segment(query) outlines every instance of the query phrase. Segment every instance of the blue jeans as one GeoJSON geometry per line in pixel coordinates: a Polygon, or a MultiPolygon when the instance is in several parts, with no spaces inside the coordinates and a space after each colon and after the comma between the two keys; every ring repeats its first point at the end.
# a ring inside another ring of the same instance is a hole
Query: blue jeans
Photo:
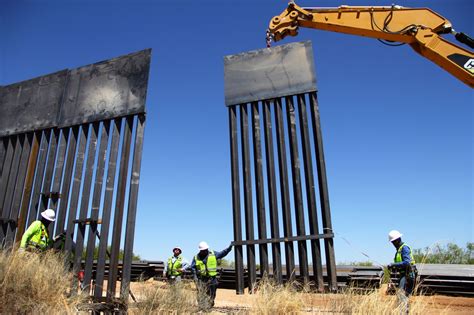
{"type": "Polygon", "coordinates": [[[397,293],[397,295],[402,314],[408,314],[409,312],[409,297],[413,292],[415,284],[415,275],[414,271],[404,275],[400,277],[397,293]]]}
{"type": "Polygon", "coordinates": [[[214,306],[214,301],[215,301],[218,282],[216,277],[207,277],[203,278],[197,278],[197,297],[199,309],[204,310],[208,310],[214,306]]]}

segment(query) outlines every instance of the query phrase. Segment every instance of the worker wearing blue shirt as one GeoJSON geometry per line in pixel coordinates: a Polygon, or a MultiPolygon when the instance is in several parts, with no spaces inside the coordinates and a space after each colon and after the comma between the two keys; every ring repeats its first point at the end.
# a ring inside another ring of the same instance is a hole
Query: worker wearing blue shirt
{"type": "Polygon", "coordinates": [[[394,262],[388,266],[389,270],[399,272],[400,277],[397,294],[402,312],[406,312],[407,315],[409,311],[409,297],[412,293],[414,289],[416,276],[416,270],[415,261],[412,254],[411,248],[401,240],[402,234],[396,230],[392,230],[389,234],[389,240],[397,250],[394,258],[394,262]]]}
{"type": "Polygon", "coordinates": [[[173,247],[173,255],[168,260],[164,270],[164,275],[168,280],[171,284],[180,282],[184,271],[188,268],[188,263],[186,259],[181,255],[182,250],[179,246],[173,247]]]}
{"type": "Polygon", "coordinates": [[[218,283],[217,278],[217,260],[225,257],[232,249],[232,245],[221,251],[217,251],[209,250],[209,245],[203,241],[199,243],[199,253],[195,255],[191,264],[191,267],[197,287],[197,299],[200,310],[207,310],[213,307],[216,295],[217,287],[218,283]]]}

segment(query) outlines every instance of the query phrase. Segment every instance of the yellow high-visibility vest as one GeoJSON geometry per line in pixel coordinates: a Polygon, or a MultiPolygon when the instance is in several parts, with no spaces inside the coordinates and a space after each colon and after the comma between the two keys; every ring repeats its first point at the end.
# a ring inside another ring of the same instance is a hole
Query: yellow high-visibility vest
{"type": "Polygon", "coordinates": [[[21,243],[20,244],[20,248],[26,248],[28,247],[42,250],[46,250],[50,245],[50,241],[48,231],[44,225],[41,221],[34,221],[30,226],[25,232],[22,237],[21,243]]]}
{"type": "Polygon", "coordinates": [[[203,277],[215,277],[217,274],[217,260],[214,251],[209,251],[206,264],[205,265],[203,261],[199,259],[199,255],[195,255],[195,261],[196,267],[198,274],[198,276],[203,277]]]}
{"type": "Polygon", "coordinates": [[[182,257],[180,256],[178,256],[174,263],[172,261],[173,257],[168,258],[167,273],[170,276],[180,276],[182,275],[182,271],[179,271],[177,270],[182,268],[182,257]]]}

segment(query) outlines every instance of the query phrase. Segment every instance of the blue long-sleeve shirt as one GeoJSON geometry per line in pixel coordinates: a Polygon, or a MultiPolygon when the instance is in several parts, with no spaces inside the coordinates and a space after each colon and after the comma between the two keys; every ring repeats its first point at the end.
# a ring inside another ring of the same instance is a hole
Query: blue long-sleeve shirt
{"type": "MultiPolygon", "coordinates": [[[[214,251],[214,255],[216,256],[216,259],[221,259],[225,257],[232,249],[232,246],[229,246],[229,247],[221,251],[214,251]]],[[[194,256],[190,267],[194,275],[198,274],[197,273],[196,266],[196,256],[194,256]]],[[[208,255],[202,260],[205,265],[207,263],[207,259],[209,255],[208,255]]]]}
{"type": "MultiPolygon", "coordinates": [[[[410,254],[411,250],[409,246],[403,246],[401,250],[401,252],[402,262],[397,263],[393,263],[392,265],[397,268],[403,268],[408,267],[411,263],[411,256],[410,254]]],[[[403,243],[399,246],[401,246],[405,243],[403,243]]],[[[397,251],[398,253],[398,248],[397,251]]]]}

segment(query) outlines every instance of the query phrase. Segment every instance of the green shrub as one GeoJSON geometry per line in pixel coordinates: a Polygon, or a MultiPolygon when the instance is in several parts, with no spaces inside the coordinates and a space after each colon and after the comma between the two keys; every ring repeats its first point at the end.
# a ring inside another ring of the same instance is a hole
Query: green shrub
{"type": "Polygon", "coordinates": [[[425,249],[413,249],[413,256],[417,264],[418,263],[441,264],[474,264],[474,243],[470,242],[466,244],[466,248],[462,248],[457,245],[453,243],[449,243],[443,246],[439,244],[435,244],[434,246],[423,248],[425,249]]]}

